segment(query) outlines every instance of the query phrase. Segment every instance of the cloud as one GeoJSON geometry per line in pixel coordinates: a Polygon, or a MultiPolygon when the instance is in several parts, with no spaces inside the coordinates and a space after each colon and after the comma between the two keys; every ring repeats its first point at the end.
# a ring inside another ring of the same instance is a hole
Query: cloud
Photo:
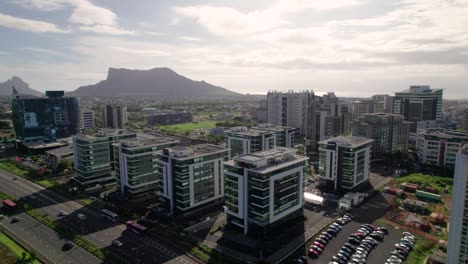
{"type": "Polygon", "coordinates": [[[32,47],[24,47],[23,50],[29,51],[37,53],[40,53],[48,55],[59,56],[67,56],[67,55],[61,52],[49,49],[40,48],[32,47]]]}
{"type": "Polygon", "coordinates": [[[44,11],[52,11],[63,8],[67,6],[71,8],[71,13],[67,21],[72,24],[76,29],[86,32],[90,32],[99,34],[120,35],[127,35],[134,34],[135,32],[121,28],[117,21],[117,15],[110,10],[95,4],[88,0],[12,0],[14,3],[27,8],[35,8],[44,11]]]}
{"type": "Polygon", "coordinates": [[[137,55],[156,56],[168,56],[171,54],[169,53],[164,51],[151,49],[153,50],[143,49],[128,48],[122,47],[112,47],[113,50],[125,53],[135,54],[137,55]]]}
{"type": "Polygon", "coordinates": [[[0,55],[5,55],[9,54],[9,52],[1,51],[0,50],[0,55]]]}
{"type": "Polygon", "coordinates": [[[52,23],[37,20],[25,19],[3,14],[0,13],[0,26],[6,27],[8,28],[37,33],[65,33],[69,31],[60,28],[56,25],[52,23]]]}
{"type": "Polygon", "coordinates": [[[196,41],[201,41],[201,38],[193,37],[185,36],[180,37],[178,38],[185,41],[193,41],[198,42],[196,41]]]}

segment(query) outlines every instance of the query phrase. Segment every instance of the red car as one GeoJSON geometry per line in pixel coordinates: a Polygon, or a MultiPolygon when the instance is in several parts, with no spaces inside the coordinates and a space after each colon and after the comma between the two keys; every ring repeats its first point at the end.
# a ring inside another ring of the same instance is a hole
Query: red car
{"type": "Polygon", "coordinates": [[[324,245],[318,242],[316,242],[312,243],[316,246],[320,247],[320,248],[324,249],[326,247],[324,245]]]}
{"type": "Polygon", "coordinates": [[[356,235],[360,237],[361,238],[365,238],[366,236],[366,235],[360,232],[357,232],[353,234],[356,235]]]}
{"type": "Polygon", "coordinates": [[[319,256],[320,254],[320,253],[311,248],[309,250],[309,254],[315,256],[319,256]]]}

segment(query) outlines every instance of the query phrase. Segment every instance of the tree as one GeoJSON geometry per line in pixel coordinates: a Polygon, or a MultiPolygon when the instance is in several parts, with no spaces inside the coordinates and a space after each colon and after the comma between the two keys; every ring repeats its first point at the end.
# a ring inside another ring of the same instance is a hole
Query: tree
{"type": "Polygon", "coordinates": [[[67,159],[62,159],[59,163],[57,169],[57,171],[63,172],[68,170],[69,172],[72,168],[72,161],[67,159]]]}

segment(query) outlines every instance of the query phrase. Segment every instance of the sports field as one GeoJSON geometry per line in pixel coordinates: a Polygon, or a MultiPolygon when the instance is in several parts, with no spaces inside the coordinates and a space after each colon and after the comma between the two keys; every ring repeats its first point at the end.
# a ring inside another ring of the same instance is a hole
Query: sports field
{"type": "Polygon", "coordinates": [[[170,132],[171,133],[182,134],[191,132],[193,129],[202,128],[215,128],[216,126],[216,121],[201,121],[199,122],[193,122],[180,124],[159,126],[159,128],[164,131],[170,132]]]}

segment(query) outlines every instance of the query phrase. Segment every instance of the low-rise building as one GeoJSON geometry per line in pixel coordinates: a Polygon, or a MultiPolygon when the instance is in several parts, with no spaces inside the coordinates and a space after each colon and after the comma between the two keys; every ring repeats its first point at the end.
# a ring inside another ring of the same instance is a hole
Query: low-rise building
{"type": "Polygon", "coordinates": [[[324,140],[319,142],[319,173],[318,177],[322,184],[327,185],[335,190],[349,190],[354,188],[363,183],[368,182],[370,163],[372,139],[350,136],[340,136],[324,140]]]}
{"type": "Polygon", "coordinates": [[[230,226],[240,228],[246,236],[248,233],[259,234],[269,233],[284,221],[302,214],[304,169],[308,158],[297,154],[294,149],[278,147],[274,149],[236,156],[231,160],[224,162],[224,168],[226,207],[227,220],[230,226]]]}
{"type": "Polygon", "coordinates": [[[156,152],[164,148],[174,146],[181,141],[166,137],[153,137],[155,138],[141,139],[136,139],[124,140],[119,143],[113,143],[116,159],[116,180],[122,194],[127,194],[131,196],[140,196],[146,194],[153,193],[157,194],[159,187],[158,161],[156,158],[157,154],[156,152]]]}
{"type": "Polygon", "coordinates": [[[49,168],[55,171],[59,166],[61,161],[64,160],[68,160],[73,161],[73,145],[69,145],[60,148],[49,150],[45,152],[45,159],[49,168]]]}
{"type": "Polygon", "coordinates": [[[417,137],[417,148],[418,154],[422,163],[427,163],[439,166],[446,166],[453,167],[455,164],[457,154],[464,144],[468,143],[468,132],[451,130],[437,129],[426,129],[424,130],[419,130],[417,137]]]}
{"type": "Polygon", "coordinates": [[[224,201],[224,186],[223,167],[222,163],[228,159],[228,149],[219,146],[208,144],[200,144],[186,147],[179,146],[167,148],[157,152],[156,158],[158,166],[154,168],[158,170],[159,184],[159,194],[160,198],[171,212],[177,214],[185,214],[196,210],[202,208],[214,205],[224,201]]]}

